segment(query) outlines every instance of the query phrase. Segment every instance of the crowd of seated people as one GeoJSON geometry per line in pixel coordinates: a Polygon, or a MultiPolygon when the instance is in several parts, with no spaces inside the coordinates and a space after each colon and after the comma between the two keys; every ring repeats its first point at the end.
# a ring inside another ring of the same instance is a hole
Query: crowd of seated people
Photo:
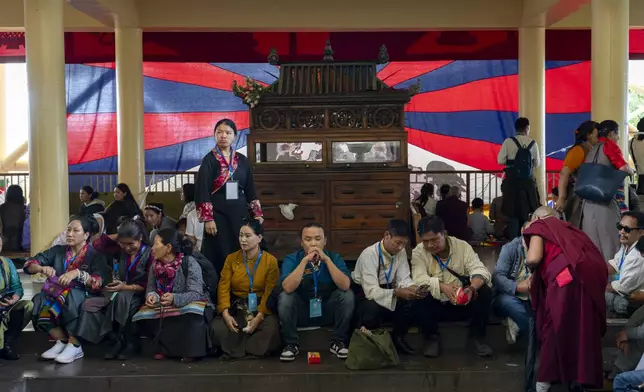
{"type": "MultiPolygon", "coordinates": [[[[640,346],[644,340],[644,284],[642,280],[644,216],[640,211],[628,211],[619,191],[609,206],[577,202],[568,188],[570,176],[593,152],[617,170],[630,171],[615,149],[616,124],[584,122],[575,133],[579,143],[568,152],[554,206],[539,206],[524,220],[513,221],[513,230],[494,227],[483,212],[483,200],[475,198],[468,218],[469,205],[461,200],[461,188],[443,185],[440,189],[441,200],[434,203],[433,186],[425,186],[416,202],[424,215],[414,229],[420,240],[408,260],[407,247],[412,233],[407,222],[393,219],[383,231],[382,240],[365,246],[352,273],[340,255],[326,247],[329,232],[315,222],[302,227],[299,250],[285,257],[280,265],[263,243],[262,212],[247,159],[229,149],[236,135],[235,123],[223,121],[216,126],[217,148],[202,161],[198,185],[182,187],[182,198],[186,204],[178,221],[165,215],[163,204],[153,202],[140,208],[126,183],[114,188],[115,201],[104,210],[92,188],[82,187],[80,214],[71,217],[66,230],[53,246],[26,261],[23,272],[47,277],[42,290],[30,301],[22,300],[22,288],[13,264],[3,259],[0,271],[0,359],[18,359],[13,345],[25,324],[31,319],[36,330],[47,332],[55,344],[40,356],[64,365],[84,357],[83,346],[108,339],[113,342],[104,359],[129,359],[140,351],[140,336],[147,336],[154,347],[154,359],[179,358],[187,362],[217,353],[229,358],[264,357],[281,352],[281,361],[293,361],[299,355],[299,327],[332,326],[329,352],[343,360],[349,355],[351,329],[358,328],[377,329],[393,323],[392,341],[400,354],[413,354],[418,350],[404,338],[412,324],[417,323],[424,338],[423,356],[436,358],[442,353],[438,325],[443,320],[468,320],[470,345],[477,356],[488,357],[494,354],[485,337],[491,308],[505,321],[509,342],[529,338],[527,368],[536,367],[532,381],[537,391],[549,391],[552,384],[565,383],[572,390],[602,384],[601,338],[606,331],[606,314],[631,318],[615,341],[622,352],[615,365],[615,385],[632,385],[636,376],[644,383],[644,373],[634,373],[642,356],[640,346]],[[496,237],[497,231],[514,238],[503,246],[494,273],[486,268],[468,241],[485,241],[496,237]],[[539,341],[540,363],[534,366],[536,355],[535,341],[539,341]]],[[[14,189],[12,199],[18,211],[27,211],[22,191],[14,189]]],[[[491,210],[501,209],[502,199],[493,201],[491,210]]]]}

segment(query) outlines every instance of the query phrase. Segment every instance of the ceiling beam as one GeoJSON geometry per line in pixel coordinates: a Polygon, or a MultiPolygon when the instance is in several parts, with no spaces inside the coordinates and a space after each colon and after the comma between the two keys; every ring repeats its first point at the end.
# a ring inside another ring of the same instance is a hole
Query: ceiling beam
{"type": "Polygon", "coordinates": [[[558,22],[576,12],[582,7],[588,4],[591,0],[524,0],[523,4],[522,27],[548,27],[558,22]]]}
{"type": "Polygon", "coordinates": [[[110,27],[139,27],[138,11],[134,0],[67,0],[68,3],[78,10],[93,18],[103,24],[110,27]]]}

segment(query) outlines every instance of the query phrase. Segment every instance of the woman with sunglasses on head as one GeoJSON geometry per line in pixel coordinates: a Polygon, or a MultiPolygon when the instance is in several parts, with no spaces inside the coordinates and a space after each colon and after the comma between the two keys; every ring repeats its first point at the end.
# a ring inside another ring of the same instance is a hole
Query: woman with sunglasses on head
{"type": "Polygon", "coordinates": [[[161,203],[151,203],[146,205],[143,210],[145,219],[150,229],[150,241],[153,242],[155,238],[158,231],[164,229],[177,227],[177,222],[173,219],[165,215],[164,210],[164,205],[161,203]]]}
{"type": "Polygon", "coordinates": [[[560,213],[564,213],[564,218],[578,228],[581,226],[581,200],[574,192],[574,185],[577,171],[585,161],[588,154],[598,142],[598,123],[594,121],[583,121],[575,131],[575,143],[567,152],[565,158],[560,174],[558,186],[558,191],[559,195],[556,204],[556,208],[560,213]]]}
{"type": "Polygon", "coordinates": [[[152,246],[154,260],[149,269],[144,306],[133,317],[133,322],[141,322],[143,328],[158,346],[154,358],[160,360],[170,357],[182,358],[185,363],[205,356],[209,343],[207,324],[211,317],[211,309],[204,287],[202,271],[198,261],[192,255],[192,242],[180,234],[177,230],[172,228],[159,230],[152,246]]]}
{"type": "Polygon", "coordinates": [[[268,299],[279,278],[279,271],[276,258],[265,250],[263,244],[263,231],[260,223],[254,220],[243,224],[239,233],[240,250],[229,255],[226,259],[219,283],[217,309],[221,317],[216,318],[211,324],[213,344],[218,347],[230,358],[241,358],[247,355],[263,357],[278,349],[280,345],[280,334],[278,320],[267,307],[268,299]]]}
{"type": "Polygon", "coordinates": [[[149,238],[145,225],[139,217],[123,221],[119,226],[114,240],[105,234],[98,240],[94,241],[94,246],[100,251],[109,252],[114,244],[120,249],[113,263],[112,281],[104,288],[103,296],[86,300],[83,306],[79,331],[79,336],[85,340],[97,344],[108,334],[113,334],[115,342],[104,358],[124,360],[130,359],[139,349],[139,338],[136,326],[131,320],[142,303],[148,279],[148,267],[152,264],[153,260],[149,238]]]}
{"type": "Polygon", "coordinates": [[[29,274],[42,273],[48,277],[42,291],[33,298],[34,308],[32,320],[35,328],[47,332],[56,342],[54,346],[40,356],[45,360],[54,360],[59,363],[67,364],[85,356],[78,338],[80,315],[83,302],[88,298],[98,296],[109,278],[109,267],[105,256],[93,248],[89,243],[91,236],[99,229],[96,220],[90,216],[73,216],[68,225],[66,237],[67,244],[55,246],[35,256],[26,262],[22,270],[29,274]]]}
{"type": "Polygon", "coordinates": [[[233,143],[237,133],[236,125],[232,120],[222,119],[215,126],[214,134],[217,145],[202,160],[195,184],[195,201],[200,221],[205,223],[202,252],[213,264],[218,273],[222,270],[226,257],[239,249],[239,243],[237,239],[243,220],[249,216],[249,210],[256,221],[263,222],[261,206],[255,189],[251,167],[247,157],[234,151],[233,143]]]}

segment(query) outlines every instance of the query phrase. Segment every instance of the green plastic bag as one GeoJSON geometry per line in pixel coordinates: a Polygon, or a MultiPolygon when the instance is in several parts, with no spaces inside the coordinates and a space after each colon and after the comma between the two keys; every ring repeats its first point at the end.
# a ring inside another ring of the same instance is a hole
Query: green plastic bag
{"type": "Polygon", "coordinates": [[[353,333],[349,346],[349,353],[345,363],[346,367],[352,370],[370,370],[396,366],[400,364],[399,356],[388,331],[383,329],[374,330],[363,333],[357,328],[353,333]]]}

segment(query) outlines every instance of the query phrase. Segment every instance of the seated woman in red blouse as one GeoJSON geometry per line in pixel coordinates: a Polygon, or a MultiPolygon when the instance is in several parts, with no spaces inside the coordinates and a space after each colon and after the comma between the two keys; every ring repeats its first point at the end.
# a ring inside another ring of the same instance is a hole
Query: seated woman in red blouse
{"type": "Polygon", "coordinates": [[[195,186],[195,202],[200,221],[205,222],[202,246],[202,252],[213,264],[218,274],[220,274],[227,256],[239,250],[238,236],[244,220],[248,218],[250,211],[255,219],[263,223],[261,206],[256,193],[251,168],[247,157],[234,151],[232,144],[237,134],[236,124],[230,119],[223,119],[216,123],[214,134],[217,144],[202,160],[195,186]]]}

